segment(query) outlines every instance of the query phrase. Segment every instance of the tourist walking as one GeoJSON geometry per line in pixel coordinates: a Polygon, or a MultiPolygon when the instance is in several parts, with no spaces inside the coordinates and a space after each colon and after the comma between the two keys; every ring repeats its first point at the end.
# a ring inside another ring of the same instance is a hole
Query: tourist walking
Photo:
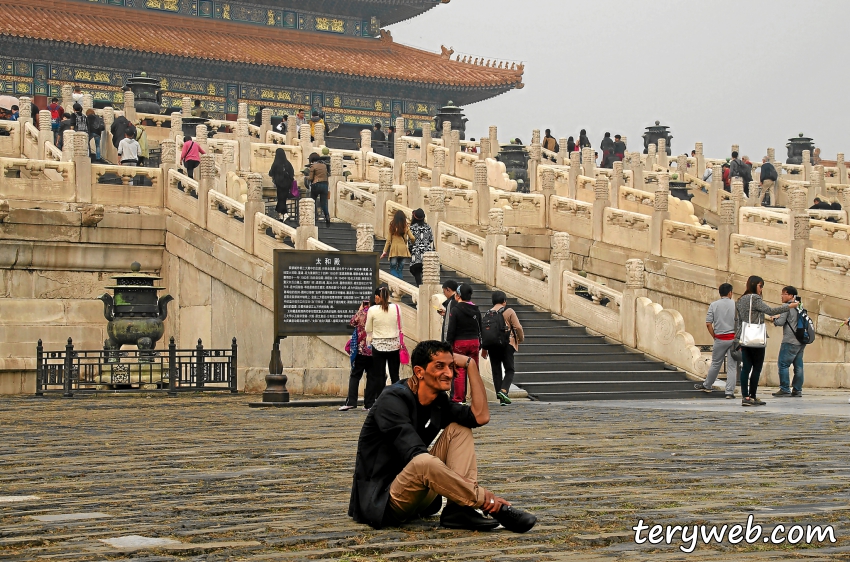
{"type": "Polygon", "coordinates": [[[110,128],[110,133],[111,131],[113,145],[117,148],[119,144],[126,136],[126,130],[133,130],[133,136],[135,139],[135,127],[123,114],[115,118],[110,128]]]}
{"type": "Polygon", "coordinates": [[[314,110],[311,117],[310,122],[310,128],[311,142],[315,140],[315,129],[318,124],[322,124],[324,127],[324,121],[321,117],[318,111],[314,110]]]}
{"type": "Polygon", "coordinates": [[[719,288],[720,299],[716,300],[710,304],[706,317],[706,327],[713,339],[712,355],[711,364],[705,381],[694,385],[695,389],[710,393],[725,359],[727,373],[725,393],[726,399],[733,399],[738,373],[738,364],[733,355],[733,350],[735,346],[735,304],[732,298],[733,286],[728,283],[722,283],[719,288]]]}
{"type": "Polygon", "coordinates": [[[425,221],[425,211],[420,208],[413,211],[410,229],[413,240],[409,247],[411,256],[410,271],[414,278],[415,284],[418,288],[422,283],[423,261],[423,256],[425,252],[434,251],[434,246],[433,233],[431,228],[425,221]]]}
{"type": "Polygon", "coordinates": [[[301,126],[306,124],[307,122],[304,109],[299,109],[296,115],[296,135],[300,135],[301,126]]]}
{"type": "Polygon", "coordinates": [[[592,148],[591,142],[590,142],[585,129],[582,129],[580,132],[578,144],[579,144],[580,149],[587,148],[592,148]]]}
{"type": "Polygon", "coordinates": [[[390,273],[395,277],[399,279],[403,279],[404,261],[411,257],[408,245],[414,241],[413,237],[407,223],[407,218],[402,210],[397,210],[388,228],[388,233],[383,251],[380,257],[382,259],[389,256],[390,264],[390,273]]]}
{"type": "Polygon", "coordinates": [[[391,159],[395,157],[395,142],[396,130],[395,126],[391,125],[387,129],[387,137],[386,139],[388,152],[387,153],[391,159]]]}
{"type": "Polygon", "coordinates": [[[763,367],[767,337],[764,315],[778,315],[798,306],[794,300],[773,309],[763,302],[762,297],[764,282],[760,276],[750,276],[747,281],[745,294],[736,302],[736,340],[740,343],[742,354],[742,365],[740,382],[742,395],[742,406],[751,406],[764,405],[765,403],[757,398],[757,392],[760,375],[763,367]]]}
{"type": "Polygon", "coordinates": [[[73,112],[71,115],[71,128],[76,132],[83,132],[88,133],[88,121],[86,116],[82,112],[82,106],[76,102],[73,106],[73,112]]]}
{"type": "Polygon", "coordinates": [[[276,189],[277,201],[275,209],[282,221],[285,221],[287,217],[287,201],[290,197],[295,199],[295,216],[297,217],[298,196],[300,193],[294,178],[294,168],[287,158],[284,148],[278,148],[275,153],[275,157],[271,167],[268,173],[276,189]]]}
{"type": "Polygon", "coordinates": [[[201,106],[201,101],[196,99],[193,103],[193,107],[190,113],[192,117],[202,117],[203,108],[201,106]]]}
{"type": "Polygon", "coordinates": [[[606,131],[600,145],[600,149],[602,152],[602,158],[601,167],[606,168],[612,168],[612,163],[611,156],[613,156],[614,150],[614,142],[611,138],[611,133],[606,131]]]}
{"type": "Polygon", "coordinates": [[[551,134],[550,129],[546,129],[544,138],[542,144],[543,148],[552,152],[559,152],[560,148],[557,141],[551,134]]]}
{"type": "Polygon", "coordinates": [[[375,528],[398,525],[421,516],[435,515],[442,506],[442,494],[448,499],[439,523],[446,528],[489,531],[501,525],[513,532],[522,533],[531,529],[537,520],[534,515],[518,509],[478,484],[478,472],[472,428],[483,426],[491,419],[484,385],[478,370],[469,357],[453,354],[445,342],[430,340],[416,345],[411,358],[413,376],[388,388],[367,416],[359,435],[348,515],[375,528]],[[472,392],[471,407],[450,404],[445,393],[450,386],[452,367],[463,364],[469,369],[472,392]],[[478,509],[491,516],[482,515],[478,509]]]}
{"type": "Polygon", "coordinates": [[[773,189],[778,179],[778,174],[776,169],[766,156],[763,158],[760,173],[760,182],[761,188],[760,205],[769,205],[773,200],[773,189]]]}
{"type": "MultiPolygon", "coordinates": [[[[800,341],[797,336],[797,328],[800,313],[798,309],[792,308],[774,318],[774,325],[783,327],[783,336],[778,357],[778,371],[780,383],[780,390],[772,394],[775,397],[801,397],[804,380],[804,362],[803,357],[806,344],[800,341]],[[789,369],[793,366],[794,372],[793,381],[789,381],[789,369]]],[[[799,304],[798,291],[794,286],[787,286],[782,289],[781,298],[782,302],[786,304],[793,301],[799,304]]]]}
{"type": "MultiPolygon", "coordinates": [[[[50,104],[48,104],[47,109],[51,115],[51,129],[53,132],[55,146],[60,147],[61,145],[59,130],[64,114],[64,109],[58,102],[58,98],[53,97],[50,104]]],[[[117,141],[116,146],[117,148],[117,141]]]]}
{"type": "Polygon", "coordinates": [[[372,347],[367,340],[367,335],[365,330],[370,301],[364,301],[350,321],[350,325],[355,328],[351,350],[353,357],[349,380],[348,394],[345,404],[339,408],[339,412],[357,408],[359,384],[364,373],[368,373],[372,365],[372,347]]]}
{"type": "MultiPolygon", "coordinates": [[[[472,286],[468,284],[461,284],[458,288],[455,298],[457,302],[450,312],[446,340],[452,346],[453,352],[470,357],[478,364],[481,339],[481,332],[482,318],[479,308],[471,300],[473,292],[472,286]]],[[[451,400],[457,403],[466,402],[467,386],[467,378],[466,369],[457,367],[453,386],[451,400]]]]}
{"type": "Polygon", "coordinates": [[[615,158],[611,161],[623,161],[627,148],[625,142],[622,141],[622,136],[618,134],[613,138],[615,138],[614,147],[613,149],[615,158]]]}
{"type": "Polygon", "coordinates": [[[577,146],[574,140],[574,137],[570,136],[567,140],[567,153],[571,153],[577,150],[577,146]]]}
{"type": "Polygon", "coordinates": [[[180,159],[181,164],[185,166],[186,174],[189,178],[193,178],[193,170],[198,167],[200,163],[200,155],[206,153],[190,136],[185,136],[180,159]]]}
{"type": "Polygon", "coordinates": [[[102,118],[96,114],[95,109],[89,108],[86,112],[87,126],[90,141],[94,140],[95,150],[95,160],[99,163],[101,160],[101,136],[105,129],[105,124],[102,118]]]}
{"type": "Polygon", "coordinates": [[[438,310],[438,314],[442,317],[441,338],[442,341],[446,341],[448,330],[448,322],[452,308],[456,303],[455,295],[458,288],[458,284],[456,281],[449,279],[443,283],[442,288],[443,293],[447,300],[442,303],[442,309],[438,310]]]}
{"type": "Polygon", "coordinates": [[[367,381],[364,393],[364,409],[369,410],[383,390],[386,384],[387,369],[392,383],[398,382],[401,359],[400,354],[401,344],[402,324],[399,306],[395,304],[390,305],[390,296],[388,287],[384,285],[375,290],[375,305],[368,308],[364,330],[366,334],[367,342],[372,347],[372,365],[367,374],[367,381]]]}
{"type": "Polygon", "coordinates": [[[511,404],[509,393],[515,372],[514,361],[514,356],[518,349],[518,345],[524,341],[524,334],[523,329],[514,310],[507,307],[507,298],[505,292],[496,290],[492,295],[492,301],[493,307],[482,316],[482,357],[490,361],[494,386],[498,399],[502,405],[511,404]]]}
{"type": "Polygon", "coordinates": [[[389,153],[386,149],[386,136],[382,128],[382,124],[379,122],[375,122],[372,134],[373,151],[382,155],[388,155],[389,153]]]}
{"type": "Polygon", "coordinates": [[[309,157],[310,164],[308,178],[310,182],[311,197],[316,201],[315,207],[317,213],[321,210],[326,222],[326,226],[330,226],[330,219],[328,205],[329,190],[328,181],[328,166],[321,161],[321,157],[316,153],[312,153],[309,157]]]}

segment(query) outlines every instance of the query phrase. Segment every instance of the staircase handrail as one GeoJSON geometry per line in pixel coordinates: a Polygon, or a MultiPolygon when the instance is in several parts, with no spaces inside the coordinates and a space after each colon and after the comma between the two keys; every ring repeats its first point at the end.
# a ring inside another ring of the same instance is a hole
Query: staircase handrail
{"type": "Polygon", "coordinates": [[[414,304],[418,304],[419,294],[419,288],[398,278],[383,270],[379,271],[379,282],[387,285],[392,294],[392,301],[399,302],[402,296],[406,295],[410,296],[414,304]]]}
{"type": "Polygon", "coordinates": [[[257,212],[255,222],[257,229],[264,232],[270,228],[275,238],[280,241],[287,237],[294,241],[296,237],[297,229],[288,225],[265,214],[257,212]]]}
{"type": "Polygon", "coordinates": [[[623,293],[615,290],[602,283],[589,280],[582,276],[570,271],[564,271],[562,275],[568,282],[567,286],[569,293],[575,293],[575,287],[584,287],[594,303],[598,304],[603,298],[607,298],[616,304],[619,309],[622,304],[623,293]]]}
{"type": "Polygon", "coordinates": [[[58,162],[62,160],[62,151],[55,146],[52,141],[45,141],[45,160],[53,160],[58,162]]]}
{"type": "Polygon", "coordinates": [[[324,243],[317,239],[310,236],[307,240],[308,249],[314,250],[327,251],[338,251],[338,249],[325,243],[324,243]]]}
{"type": "Polygon", "coordinates": [[[173,168],[168,170],[168,182],[169,188],[173,187],[177,190],[177,183],[180,182],[184,187],[184,191],[187,193],[198,193],[199,185],[198,180],[193,179],[173,168]]]}
{"type": "Polygon", "coordinates": [[[230,217],[235,217],[244,219],[245,215],[245,205],[231,198],[226,195],[215,190],[209,190],[207,195],[210,208],[217,208],[224,209],[230,217]]]}

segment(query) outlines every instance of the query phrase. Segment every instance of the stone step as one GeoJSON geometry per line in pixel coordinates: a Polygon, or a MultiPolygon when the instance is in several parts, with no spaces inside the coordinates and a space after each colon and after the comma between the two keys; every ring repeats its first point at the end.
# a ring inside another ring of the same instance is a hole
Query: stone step
{"type": "Polygon", "coordinates": [[[530,361],[524,360],[516,365],[516,372],[524,375],[539,372],[579,372],[588,373],[596,371],[602,372],[619,371],[658,371],[664,369],[664,365],[660,363],[647,361],[637,356],[634,360],[610,361],[573,361],[556,364],[552,360],[530,361]]]}
{"type": "Polygon", "coordinates": [[[540,384],[555,384],[576,382],[645,381],[665,381],[682,382],[682,374],[676,371],[660,370],[640,370],[630,371],[627,367],[623,370],[611,371],[564,371],[560,370],[544,371],[530,371],[516,372],[516,380],[523,383],[525,390],[532,391],[529,385],[540,384]]]}
{"type": "Polygon", "coordinates": [[[543,402],[590,401],[607,400],[647,400],[670,399],[686,400],[693,399],[716,398],[724,399],[723,392],[716,392],[709,394],[692,389],[690,390],[644,390],[622,391],[590,391],[543,393],[536,394],[532,399],[543,402]]]}
{"type": "Polygon", "coordinates": [[[555,382],[523,382],[522,388],[533,396],[546,393],[595,392],[620,392],[654,390],[659,391],[667,391],[684,390],[693,392],[697,394],[707,394],[700,391],[695,391],[692,382],[685,380],[676,381],[666,380],[638,380],[618,379],[616,373],[611,373],[611,379],[602,381],[594,380],[563,380],[555,382]]]}

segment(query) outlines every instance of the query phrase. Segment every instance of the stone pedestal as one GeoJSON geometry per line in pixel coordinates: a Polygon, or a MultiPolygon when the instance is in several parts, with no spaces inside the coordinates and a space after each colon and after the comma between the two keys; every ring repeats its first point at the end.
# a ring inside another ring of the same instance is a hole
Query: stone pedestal
{"type": "MultiPolygon", "coordinates": [[[[238,169],[245,172],[250,172],[250,164],[252,148],[248,128],[248,119],[237,119],[236,128],[236,139],[238,143],[239,158],[238,169]]],[[[295,170],[296,176],[300,170],[295,170]]]]}
{"type": "Polygon", "coordinates": [[[286,145],[294,146],[296,144],[297,134],[297,117],[294,115],[287,115],[286,134],[286,145]]]}
{"type": "Polygon", "coordinates": [[[272,111],[268,108],[264,108],[261,113],[261,121],[259,142],[264,143],[268,142],[267,133],[272,130],[271,121],[271,115],[272,111]]]}
{"type": "Polygon", "coordinates": [[[651,172],[655,171],[657,154],[657,146],[654,144],[650,144],[647,149],[647,155],[646,159],[644,163],[644,171],[651,172]]]}
{"type": "Polygon", "coordinates": [[[791,225],[791,240],[788,264],[788,275],[792,286],[799,287],[803,286],[806,258],[805,253],[807,249],[811,248],[810,233],[810,218],[807,212],[806,192],[801,189],[795,189],[791,194],[791,207],[790,211],[791,225]]]}
{"type": "Polygon", "coordinates": [[[498,141],[497,126],[489,126],[489,138],[491,150],[491,157],[495,159],[500,151],[500,145],[498,141]]]}
{"type": "Polygon", "coordinates": [[[329,179],[329,196],[328,203],[329,213],[332,218],[336,218],[336,206],[338,195],[338,182],[345,181],[344,172],[343,156],[339,153],[331,153],[331,167],[329,179]]]}
{"type": "Polygon", "coordinates": [[[446,149],[439,147],[435,147],[433,158],[433,162],[431,180],[431,187],[437,187],[441,186],[441,177],[445,172],[445,163],[448,151],[446,149]]]}
{"type": "Polygon", "coordinates": [[[633,188],[640,190],[645,190],[644,167],[642,161],[640,152],[631,152],[631,158],[633,178],[633,188]]]}
{"type": "Polygon", "coordinates": [[[578,176],[581,175],[580,156],[579,152],[573,151],[570,156],[568,179],[568,197],[575,200],[577,197],[577,186],[578,176]]]}
{"type": "Polygon", "coordinates": [[[695,143],[696,163],[696,176],[701,180],[705,172],[705,168],[704,147],[702,142],[695,143]]]}
{"type": "Polygon", "coordinates": [[[721,196],[724,191],[724,185],[722,177],[722,165],[714,165],[712,169],[712,176],[709,188],[709,210],[717,214],[719,208],[721,196]]]}
{"type": "Polygon", "coordinates": [[[567,165],[569,160],[569,154],[567,151],[567,140],[564,136],[559,139],[559,151],[557,159],[557,165],[567,165]]]}
{"type": "Polygon", "coordinates": [[[591,148],[585,148],[581,150],[582,160],[583,175],[590,178],[595,178],[595,166],[594,150],[591,148]]]}
{"type": "Polygon", "coordinates": [[[132,123],[136,123],[137,119],[137,113],[135,107],[135,100],[134,93],[128,90],[124,92],[124,116],[132,123]]]}
{"type": "Polygon", "coordinates": [[[619,194],[620,188],[623,184],[623,162],[618,162],[613,163],[610,199],[611,206],[615,208],[619,208],[619,194]]]}
{"type": "MultiPolygon", "coordinates": [[[[554,170],[550,168],[545,168],[542,173],[541,184],[541,190],[544,196],[544,209],[550,209],[549,205],[551,197],[555,192],[555,174],[554,170]]],[[[549,227],[548,218],[549,214],[547,210],[546,216],[547,218],[547,223],[543,226],[549,227]]]]}
{"type": "Polygon", "coordinates": [[[315,207],[315,201],[310,198],[302,198],[299,202],[299,225],[296,229],[296,238],[295,242],[297,250],[309,250],[308,239],[313,238],[318,239],[318,227],[316,226],[315,207]]]}
{"type": "Polygon", "coordinates": [[[667,154],[666,141],[667,140],[663,138],[659,138],[657,142],[657,163],[661,168],[668,169],[669,165],[669,158],[667,154]]]}

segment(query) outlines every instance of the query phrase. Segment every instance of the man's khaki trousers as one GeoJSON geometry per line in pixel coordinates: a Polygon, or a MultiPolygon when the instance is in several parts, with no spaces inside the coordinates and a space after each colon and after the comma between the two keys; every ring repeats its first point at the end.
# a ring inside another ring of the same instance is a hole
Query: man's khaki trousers
{"type": "Polygon", "coordinates": [[[390,506],[398,517],[404,520],[415,516],[432,503],[438,494],[461,506],[482,507],[484,499],[483,489],[479,488],[477,481],[477,464],[472,433],[470,429],[453,422],[446,428],[428,453],[421,454],[412,459],[392,483],[390,489],[390,506]]]}

